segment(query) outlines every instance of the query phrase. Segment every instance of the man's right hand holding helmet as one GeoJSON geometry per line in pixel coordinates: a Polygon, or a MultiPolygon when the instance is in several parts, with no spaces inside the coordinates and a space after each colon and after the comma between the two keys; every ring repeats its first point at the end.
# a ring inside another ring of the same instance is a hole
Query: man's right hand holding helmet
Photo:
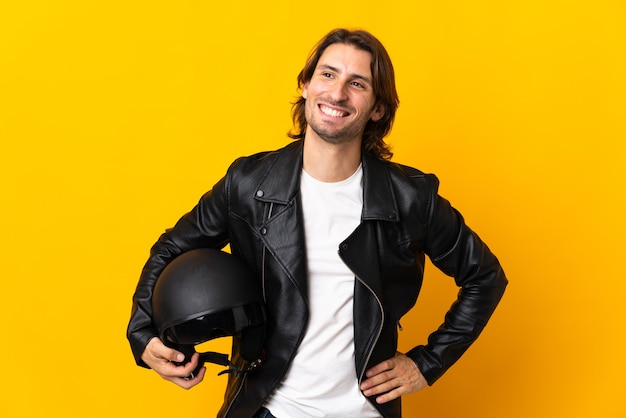
{"type": "Polygon", "coordinates": [[[187,379],[196,368],[199,360],[199,354],[195,353],[187,364],[183,365],[177,365],[173,362],[179,362],[184,361],[184,354],[165,345],[158,337],[154,337],[148,343],[141,357],[144,362],[164,379],[169,381],[185,389],[189,389],[201,382],[204,376],[207,367],[202,367],[196,376],[190,379],[187,379]]]}

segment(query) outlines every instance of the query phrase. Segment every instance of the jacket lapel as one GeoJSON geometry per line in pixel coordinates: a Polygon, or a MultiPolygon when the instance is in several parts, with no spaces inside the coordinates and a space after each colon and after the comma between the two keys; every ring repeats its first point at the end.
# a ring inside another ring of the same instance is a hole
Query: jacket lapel
{"type": "Polygon", "coordinates": [[[382,292],[382,285],[380,276],[379,255],[377,232],[377,223],[382,221],[387,222],[398,222],[398,212],[396,200],[389,175],[389,171],[384,162],[368,156],[363,156],[363,201],[362,224],[340,246],[340,252],[344,261],[353,272],[369,287],[378,295],[382,292]]]}
{"type": "Polygon", "coordinates": [[[269,207],[264,211],[267,215],[258,229],[261,238],[267,249],[281,266],[306,300],[307,295],[305,242],[299,193],[302,164],[302,141],[298,141],[289,145],[279,152],[255,191],[255,199],[269,207]]]}
{"type": "Polygon", "coordinates": [[[363,186],[364,192],[363,215],[363,221],[374,220],[397,222],[398,218],[397,202],[393,190],[389,169],[387,166],[388,163],[369,156],[364,156],[362,160],[363,164],[363,186]]]}

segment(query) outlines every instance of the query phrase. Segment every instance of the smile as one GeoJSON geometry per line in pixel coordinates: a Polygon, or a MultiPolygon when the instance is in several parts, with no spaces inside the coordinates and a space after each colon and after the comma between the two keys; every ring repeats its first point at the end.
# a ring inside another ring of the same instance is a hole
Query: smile
{"type": "Polygon", "coordinates": [[[322,113],[328,116],[335,118],[341,118],[346,116],[350,113],[343,111],[337,110],[327,107],[323,105],[319,105],[319,108],[322,113]]]}

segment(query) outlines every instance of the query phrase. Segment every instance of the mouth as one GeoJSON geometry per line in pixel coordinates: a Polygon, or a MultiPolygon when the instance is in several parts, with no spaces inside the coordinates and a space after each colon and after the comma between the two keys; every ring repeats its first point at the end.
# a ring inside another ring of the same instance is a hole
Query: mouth
{"type": "Polygon", "coordinates": [[[345,117],[349,115],[349,112],[332,108],[322,104],[318,106],[320,110],[324,115],[334,118],[341,118],[345,117]]]}

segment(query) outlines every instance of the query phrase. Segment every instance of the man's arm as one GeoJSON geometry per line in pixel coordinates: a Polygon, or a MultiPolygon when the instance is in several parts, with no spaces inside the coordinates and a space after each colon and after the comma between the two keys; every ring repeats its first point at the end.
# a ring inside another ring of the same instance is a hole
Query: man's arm
{"type": "Polygon", "coordinates": [[[143,367],[152,367],[141,358],[145,350],[152,339],[159,336],[152,322],[152,295],[157,279],[165,267],[175,258],[182,253],[198,248],[223,248],[228,241],[228,221],[227,182],[226,177],[216,184],[211,191],[207,192],[193,209],[179,220],[173,228],[166,231],[152,247],[150,256],[142,271],[136,290],[133,296],[133,305],[130,319],[127,330],[127,337],[137,364],[143,367]]]}
{"type": "Polygon", "coordinates": [[[435,195],[429,218],[426,245],[426,251],[435,266],[454,279],[460,290],[456,299],[445,316],[443,324],[429,336],[427,345],[414,348],[408,352],[407,356],[414,360],[429,384],[433,384],[449,367],[453,365],[478,337],[490,318],[502,297],[508,282],[497,258],[475,232],[466,225],[462,216],[442,197],[435,195]]]}
{"type": "Polygon", "coordinates": [[[362,382],[361,388],[366,396],[379,395],[376,402],[383,403],[422,389],[427,385],[431,385],[452,366],[478,337],[500,301],[508,282],[496,257],[482,241],[465,223],[460,213],[436,193],[438,182],[435,181],[427,226],[426,252],[436,266],[448,275],[454,277],[456,283],[460,288],[457,298],[445,316],[444,322],[437,330],[430,334],[427,345],[419,346],[404,354],[398,353],[392,358],[380,363],[369,369],[366,373],[367,379],[362,382]]]}

